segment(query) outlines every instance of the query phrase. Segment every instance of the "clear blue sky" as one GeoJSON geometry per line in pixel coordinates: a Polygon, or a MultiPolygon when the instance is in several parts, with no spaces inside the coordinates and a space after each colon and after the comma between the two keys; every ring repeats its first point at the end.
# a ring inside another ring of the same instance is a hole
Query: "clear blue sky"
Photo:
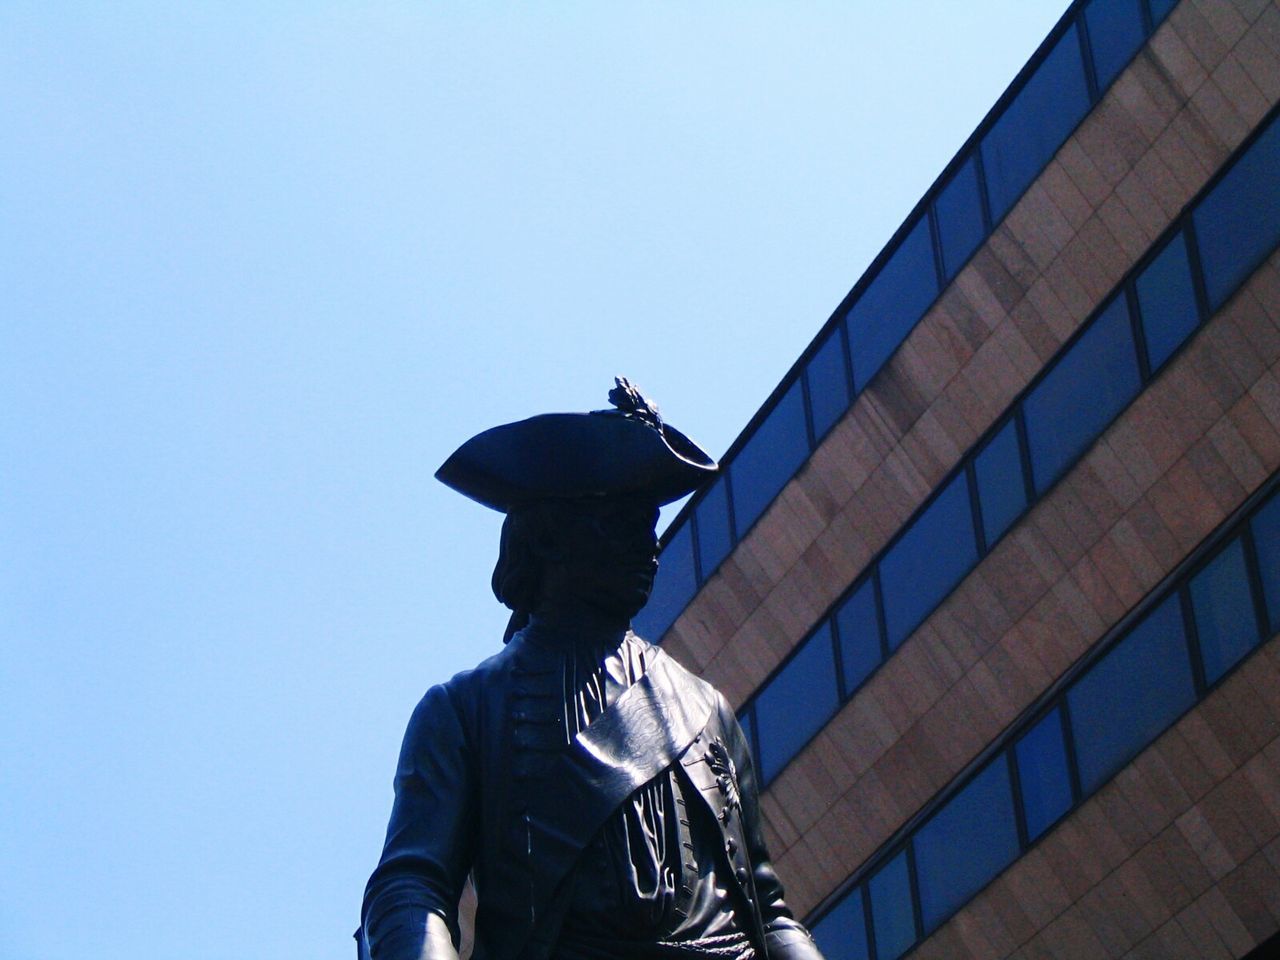
{"type": "Polygon", "coordinates": [[[0,6],[0,829],[0,959],[349,960],[361,889],[379,851],[402,724],[424,689],[497,649],[505,614],[487,591],[500,517],[438,486],[431,473],[456,445],[481,428],[541,411],[602,406],[614,373],[630,375],[681,429],[721,454],[1060,15],[1066,0],[752,3],[69,3],[9,0],[0,6]]]}

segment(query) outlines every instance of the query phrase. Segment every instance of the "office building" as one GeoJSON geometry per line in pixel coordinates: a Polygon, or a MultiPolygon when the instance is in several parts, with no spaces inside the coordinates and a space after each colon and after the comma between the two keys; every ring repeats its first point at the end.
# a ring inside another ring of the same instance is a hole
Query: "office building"
{"type": "Polygon", "coordinates": [[[1280,7],[1267,0],[1078,0],[832,315],[723,459],[723,476],[687,504],[666,532],[656,593],[636,627],[729,696],[755,746],[768,842],[797,914],[807,919],[830,960],[914,958],[1234,957],[1280,955],[1280,352],[1280,7]]]}

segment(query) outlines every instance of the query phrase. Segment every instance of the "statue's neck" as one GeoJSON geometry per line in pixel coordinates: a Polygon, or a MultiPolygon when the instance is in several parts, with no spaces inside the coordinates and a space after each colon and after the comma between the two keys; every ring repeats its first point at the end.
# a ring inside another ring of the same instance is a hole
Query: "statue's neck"
{"type": "Polygon", "coordinates": [[[619,643],[628,631],[631,622],[625,615],[606,612],[586,604],[565,604],[541,603],[531,616],[526,631],[534,641],[559,646],[566,644],[596,646],[606,643],[619,643]]]}

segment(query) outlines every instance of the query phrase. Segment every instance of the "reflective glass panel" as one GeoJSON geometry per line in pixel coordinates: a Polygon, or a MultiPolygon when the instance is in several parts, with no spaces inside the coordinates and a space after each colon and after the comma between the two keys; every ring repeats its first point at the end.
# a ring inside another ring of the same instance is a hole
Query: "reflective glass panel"
{"type": "Polygon", "coordinates": [[[1192,578],[1189,587],[1206,682],[1213,684],[1254,648],[1260,639],[1246,568],[1242,541],[1238,537],[1192,578]]]}
{"type": "Polygon", "coordinates": [[[946,278],[952,278],[986,236],[982,213],[975,159],[971,155],[957,171],[950,182],[940,192],[934,204],[946,278]]]}
{"type": "Polygon", "coordinates": [[[694,571],[691,531],[691,525],[685,522],[662,550],[658,571],[648,603],[634,619],[636,633],[656,643],[680,614],[698,589],[694,571]]]}
{"type": "Polygon", "coordinates": [[[711,575],[732,549],[726,482],[722,477],[713,484],[704,498],[695,509],[701,577],[705,580],[711,575]]]}
{"type": "Polygon", "coordinates": [[[1257,553],[1264,595],[1269,616],[1271,631],[1280,630],[1280,496],[1274,496],[1254,517],[1251,523],[1255,548],[1257,553]]]}
{"type": "Polygon", "coordinates": [[[1076,28],[1072,26],[1066,31],[984,138],[981,147],[993,222],[998,222],[1050,159],[1090,108],[1076,28]]]}
{"type": "Polygon", "coordinates": [[[787,391],[738,454],[729,469],[731,473],[735,528],[740,539],[745,534],[808,457],[810,453],[806,427],[801,383],[798,379],[787,391]]]}
{"type": "Polygon", "coordinates": [[[839,702],[829,621],[824,621],[779,673],[761,689],[754,704],[761,756],[758,758],[763,782],[769,782],[827,721],[835,712],[839,702]]]}
{"type": "Polygon", "coordinates": [[[886,630],[890,649],[896,649],[977,562],[977,549],[966,475],[961,471],[941,492],[883,557],[879,567],[883,598],[886,630]]]}
{"type": "Polygon", "coordinates": [[[1015,745],[1015,758],[1018,768],[1021,794],[1029,841],[1034,841],[1069,809],[1072,803],[1071,785],[1060,710],[1055,708],[1029,730],[1015,745]]]}
{"type": "Polygon", "coordinates": [[[1143,44],[1145,37],[1140,0],[1093,0],[1084,10],[1099,91],[1104,91],[1143,44]]]}
{"type": "Polygon", "coordinates": [[[855,384],[860,391],[893,353],[936,297],[938,290],[928,219],[923,216],[849,311],[847,320],[855,384]]]}
{"type": "Polygon", "coordinates": [[[905,849],[870,879],[869,886],[877,960],[895,960],[915,942],[914,919],[905,849]]]}
{"type": "Polygon", "coordinates": [[[1210,308],[1216,310],[1272,251],[1280,239],[1280,123],[1273,120],[1267,130],[1256,140],[1228,173],[1198,205],[1193,215],[1210,308]]]}
{"type": "Polygon", "coordinates": [[[825,960],[869,960],[861,887],[856,888],[814,926],[811,932],[825,960]]]}
{"type": "Polygon", "coordinates": [[[842,660],[846,695],[855,691],[881,661],[881,651],[873,578],[867,577],[862,584],[843,604],[836,612],[835,617],[842,660]]]}
{"type": "Polygon", "coordinates": [[[1043,492],[1098,436],[1139,391],[1139,374],[1125,298],[1117,296],[1092,323],[1066,354],[1062,356],[1023,402],[1033,475],[1037,492],[1043,492]]]}
{"type": "Polygon", "coordinates": [[[1020,447],[1015,422],[1012,417],[975,459],[974,465],[986,545],[992,546],[1027,506],[1026,488],[1023,479],[1020,447]]]}
{"type": "Polygon", "coordinates": [[[1019,847],[1007,762],[1002,754],[944,806],[914,835],[917,880],[924,930],[932,930],[992,879],[1019,854],[1019,847]]]}
{"type": "Polygon", "coordinates": [[[1200,322],[1184,233],[1179,232],[1147,266],[1136,280],[1139,308],[1151,372],[1155,373],[1178,347],[1193,333],[1200,322]]]}
{"type": "Polygon", "coordinates": [[[1082,790],[1087,795],[1097,790],[1107,779],[1147,745],[1196,700],[1184,634],[1180,604],[1176,591],[1155,608],[1114,648],[1077,681],[1067,694],[1082,790]]]}
{"type": "Polygon", "coordinates": [[[820,440],[845,412],[848,408],[851,397],[844,347],[843,324],[836,327],[810,360],[806,372],[808,379],[809,392],[815,438],[820,440]]]}

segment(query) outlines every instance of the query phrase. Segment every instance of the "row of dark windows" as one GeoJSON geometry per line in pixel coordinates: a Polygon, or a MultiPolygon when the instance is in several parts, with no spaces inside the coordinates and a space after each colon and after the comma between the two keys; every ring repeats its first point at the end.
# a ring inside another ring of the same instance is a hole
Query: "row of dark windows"
{"type": "Polygon", "coordinates": [[[636,624],[644,635],[657,640],[756,521],[905,338],[941,292],[1016,201],[1172,7],[1172,0],[1077,0],[1037,54],[1032,67],[976,133],[878,261],[849,296],[790,377],[790,382],[737,451],[726,459],[721,477],[682,514],[667,534],[653,597],[636,624]]]}
{"type": "Polygon", "coordinates": [[[1279,473],[1265,487],[1269,500],[1242,519],[1228,523],[1171,583],[1147,598],[1128,624],[1100,647],[1072,680],[1003,736],[990,758],[939,795],[918,827],[870,860],[871,867],[810,926],[827,960],[895,960],[944,922],[1059,821],[1100,788],[1215,686],[1280,626],[1280,496],[1274,495],[1279,473]]]}
{"type": "Polygon", "coordinates": [[[1060,478],[1202,324],[1280,243],[1280,120],[1272,118],[1154,247],[928,500],[743,709],[740,718],[752,737],[762,782],[767,785],[995,545],[1016,520],[1060,478]]]}

